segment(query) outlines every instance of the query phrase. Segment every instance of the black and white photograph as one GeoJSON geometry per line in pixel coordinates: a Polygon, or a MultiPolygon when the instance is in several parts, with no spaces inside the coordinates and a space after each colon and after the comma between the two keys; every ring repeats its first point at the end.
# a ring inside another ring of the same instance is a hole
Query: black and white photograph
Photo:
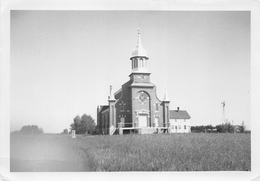
{"type": "MultiPolygon", "coordinates": [[[[151,180],[180,178],[189,180],[190,176],[182,173],[195,174],[208,174],[210,178],[204,177],[199,180],[218,179],[254,180],[259,174],[253,162],[260,158],[253,156],[259,145],[253,136],[259,123],[255,123],[259,117],[257,97],[256,73],[259,67],[254,57],[256,48],[252,37],[256,36],[255,28],[255,11],[259,13],[259,3],[257,11],[249,4],[246,9],[230,8],[220,3],[220,8],[215,8],[209,3],[204,4],[208,8],[200,8],[204,2],[199,3],[198,8],[180,8],[146,8],[134,9],[129,1],[129,8],[112,8],[107,4],[98,8],[92,3],[94,9],[84,8],[38,8],[10,8],[7,14],[9,19],[8,23],[2,22],[1,39],[5,33],[9,36],[7,43],[2,43],[1,77],[1,138],[6,138],[5,143],[8,148],[1,152],[1,176],[3,180],[28,180],[32,173],[34,180],[40,178],[39,174],[44,174],[45,179],[49,180],[49,175],[54,174],[56,179],[70,180],[79,176],[85,178],[89,176],[93,179],[105,179],[107,173],[109,178],[121,178],[124,173],[130,181],[136,177],[151,180]]],[[[166,1],[149,1],[140,7],[154,3],[162,4],[166,1]]]]}

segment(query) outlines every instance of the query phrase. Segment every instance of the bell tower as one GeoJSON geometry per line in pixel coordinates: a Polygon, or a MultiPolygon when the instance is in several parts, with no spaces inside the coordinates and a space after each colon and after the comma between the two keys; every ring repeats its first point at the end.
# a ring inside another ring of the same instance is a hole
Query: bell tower
{"type": "Polygon", "coordinates": [[[132,53],[132,57],[130,58],[132,67],[132,73],[148,73],[147,66],[147,62],[149,58],[148,58],[146,50],[143,48],[141,40],[140,29],[138,29],[138,40],[136,48],[134,49],[132,53]]]}
{"type": "Polygon", "coordinates": [[[134,82],[139,83],[150,83],[150,72],[148,72],[147,63],[149,58],[148,58],[146,50],[143,47],[141,40],[140,29],[138,29],[138,39],[136,48],[132,51],[132,55],[130,59],[131,61],[132,71],[130,75],[129,75],[131,80],[134,82]]]}

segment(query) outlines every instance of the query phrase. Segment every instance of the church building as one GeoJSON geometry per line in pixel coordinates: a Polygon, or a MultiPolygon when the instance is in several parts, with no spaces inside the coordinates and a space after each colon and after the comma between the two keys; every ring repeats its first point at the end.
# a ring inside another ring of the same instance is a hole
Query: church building
{"type": "Polygon", "coordinates": [[[110,88],[110,94],[108,98],[108,105],[101,105],[97,106],[97,127],[100,134],[107,134],[111,135],[116,134],[121,134],[134,133],[141,134],[164,133],[178,133],[183,132],[190,133],[190,122],[188,121],[190,117],[187,111],[179,110],[170,110],[170,100],[169,100],[166,91],[163,100],[159,100],[156,94],[156,86],[150,82],[150,73],[147,68],[149,59],[146,51],[143,47],[141,42],[140,31],[138,33],[138,42],[136,48],[134,49],[130,58],[131,62],[132,71],[129,76],[130,80],[123,84],[121,88],[114,93],[111,85],[110,88]]]}

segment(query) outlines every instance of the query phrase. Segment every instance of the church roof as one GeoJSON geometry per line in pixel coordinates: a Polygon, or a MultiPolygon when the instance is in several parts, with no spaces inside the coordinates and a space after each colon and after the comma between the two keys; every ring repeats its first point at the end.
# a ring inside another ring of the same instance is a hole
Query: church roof
{"type": "Polygon", "coordinates": [[[108,109],[110,107],[106,105],[101,105],[99,111],[100,112],[102,112],[108,109]]]}
{"type": "Polygon", "coordinates": [[[114,93],[114,95],[115,99],[119,99],[121,97],[122,89],[123,88],[120,89],[114,93]]]}
{"type": "Polygon", "coordinates": [[[191,118],[187,111],[183,110],[178,110],[180,111],[176,110],[170,110],[170,119],[190,119],[191,118]]]}
{"type": "Polygon", "coordinates": [[[138,42],[136,47],[132,52],[132,57],[140,56],[143,57],[147,57],[147,53],[145,49],[143,48],[141,40],[140,31],[139,29],[138,31],[138,42]]]}

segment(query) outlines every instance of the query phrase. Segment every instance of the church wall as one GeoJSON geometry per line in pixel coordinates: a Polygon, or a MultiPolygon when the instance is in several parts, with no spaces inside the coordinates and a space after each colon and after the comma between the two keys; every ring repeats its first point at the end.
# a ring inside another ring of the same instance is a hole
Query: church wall
{"type": "Polygon", "coordinates": [[[109,134],[109,109],[106,110],[99,113],[99,133],[102,134],[109,134]]]}
{"type": "Polygon", "coordinates": [[[130,79],[134,82],[139,83],[150,83],[150,75],[149,77],[150,73],[146,73],[134,74],[133,73],[130,75],[130,79]]]}
{"type": "MultiPolygon", "coordinates": [[[[110,96],[108,102],[108,109],[105,111],[106,107],[102,107],[103,112],[98,112],[97,119],[99,127],[102,133],[107,134],[113,134],[115,129],[120,127],[131,127],[138,126],[142,130],[154,130],[146,127],[167,127],[170,116],[170,109],[169,104],[170,102],[165,94],[165,101],[159,100],[156,94],[156,86],[150,82],[150,73],[147,68],[148,59],[146,51],[142,46],[139,31],[138,36],[138,44],[135,49],[132,53],[131,60],[132,71],[129,76],[130,80],[123,84],[121,88],[111,97],[112,92],[110,88],[110,96]],[[134,125],[136,121],[137,125],[134,125]]],[[[185,126],[183,123],[177,131],[182,131],[181,128],[184,127],[186,132],[188,125],[185,121],[185,126]]],[[[174,130],[175,126],[173,124],[173,130],[174,130]]],[[[172,121],[170,121],[174,124],[176,123],[172,121]]],[[[179,125],[182,123],[178,123],[178,127],[179,125]]],[[[128,128],[123,130],[129,130],[128,128]]],[[[121,131],[124,129],[120,129],[121,131]]]]}
{"type": "MultiPolygon", "coordinates": [[[[133,101],[132,108],[133,112],[132,113],[132,117],[134,118],[134,122],[138,122],[137,117],[137,113],[136,111],[146,110],[149,111],[151,110],[151,103],[150,99],[148,99],[144,102],[142,103],[144,104],[141,103],[138,97],[138,94],[143,91],[145,95],[146,93],[149,97],[150,98],[151,93],[148,89],[138,88],[132,88],[132,97],[133,101]]],[[[148,125],[149,127],[151,123],[151,119],[149,117],[149,125],[148,125]]]]}
{"type": "Polygon", "coordinates": [[[115,105],[116,109],[116,123],[118,127],[118,123],[122,120],[124,120],[124,126],[127,127],[132,127],[132,116],[131,114],[132,110],[131,103],[132,105],[131,93],[131,89],[128,87],[131,85],[131,81],[129,81],[122,85],[122,89],[121,96],[117,101],[115,105]]]}
{"type": "Polygon", "coordinates": [[[143,87],[134,87],[136,88],[132,88],[132,96],[134,101],[133,102],[132,109],[134,110],[132,113],[132,117],[137,120],[135,110],[141,110],[143,109],[148,110],[150,111],[149,126],[153,127],[154,125],[154,121],[157,120],[160,122],[156,124],[158,125],[156,126],[163,126],[163,107],[160,100],[157,98],[155,90],[155,87],[151,88],[143,87]],[[150,99],[143,104],[138,100],[138,93],[143,91],[145,92],[149,95],[150,99]],[[157,109],[156,107],[157,105],[157,109]]]}
{"type": "Polygon", "coordinates": [[[159,105],[159,111],[155,111],[154,117],[155,118],[153,119],[158,118],[159,122],[158,125],[159,127],[163,127],[163,121],[164,123],[163,116],[163,106],[161,101],[156,102],[154,103],[154,108],[156,105],[155,104],[158,103],[159,105]]]}

